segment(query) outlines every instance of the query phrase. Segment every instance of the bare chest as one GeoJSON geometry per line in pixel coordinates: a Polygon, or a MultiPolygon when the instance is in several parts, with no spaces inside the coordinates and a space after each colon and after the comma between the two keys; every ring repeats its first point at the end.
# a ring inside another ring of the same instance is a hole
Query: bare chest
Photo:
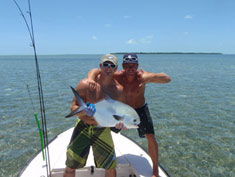
{"type": "Polygon", "coordinates": [[[145,86],[140,84],[139,82],[134,82],[136,83],[127,83],[123,84],[123,92],[125,99],[125,101],[124,102],[129,105],[135,108],[140,107],[141,104],[142,106],[145,101],[144,95],[145,87],[145,86]]]}
{"type": "Polygon", "coordinates": [[[108,97],[112,97],[111,98],[119,101],[123,101],[124,100],[123,89],[123,88],[120,84],[119,86],[115,85],[116,86],[102,87],[98,90],[90,92],[91,91],[88,91],[86,96],[88,101],[92,103],[94,103],[98,101],[103,99],[108,96],[108,97]]]}
{"type": "Polygon", "coordinates": [[[123,86],[123,88],[125,95],[136,96],[137,96],[142,93],[143,87],[141,87],[139,83],[135,82],[136,83],[125,83],[123,86]]]}
{"type": "Polygon", "coordinates": [[[124,96],[123,91],[124,90],[123,86],[119,85],[114,86],[116,87],[110,87],[106,89],[103,89],[103,92],[107,95],[113,99],[120,101],[123,101],[124,100],[124,96]]]}

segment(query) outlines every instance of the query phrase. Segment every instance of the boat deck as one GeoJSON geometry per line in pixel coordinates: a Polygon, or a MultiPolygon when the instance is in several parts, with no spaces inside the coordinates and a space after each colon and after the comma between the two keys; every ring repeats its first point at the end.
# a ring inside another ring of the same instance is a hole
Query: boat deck
{"type": "MultiPolygon", "coordinates": [[[[151,177],[152,175],[152,162],[150,158],[146,152],[142,148],[132,141],[126,137],[118,133],[118,134],[112,132],[112,135],[115,147],[115,150],[117,158],[117,176],[120,177],[128,176],[151,177]]],[[[66,154],[66,150],[70,140],[73,129],[72,128],[59,135],[49,144],[49,148],[50,162],[52,173],[52,177],[62,177],[65,166],[66,154]]],[[[20,175],[21,177],[36,176],[47,176],[46,171],[46,162],[42,160],[42,155],[40,152],[29,164],[22,172],[20,175]]],[[[90,176],[95,177],[104,177],[104,173],[105,173],[104,169],[95,168],[92,152],[92,148],[91,148],[85,168],[76,171],[76,176],[84,176],[88,177],[90,176]]],[[[159,167],[159,172],[160,176],[165,177],[167,176],[161,167],[159,167]]]]}

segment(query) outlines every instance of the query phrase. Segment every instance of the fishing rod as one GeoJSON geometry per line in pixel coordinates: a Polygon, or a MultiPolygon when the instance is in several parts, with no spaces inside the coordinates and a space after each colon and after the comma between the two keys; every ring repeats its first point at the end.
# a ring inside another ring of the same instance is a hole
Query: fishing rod
{"type": "Polygon", "coordinates": [[[43,132],[40,126],[40,123],[36,112],[35,109],[34,105],[30,91],[29,86],[27,83],[26,85],[28,92],[32,107],[33,107],[34,115],[35,119],[39,132],[40,139],[41,145],[41,149],[43,160],[44,161],[45,159],[45,155],[43,149],[44,151],[44,146],[43,135],[42,131],[43,132]]]}
{"type": "Polygon", "coordinates": [[[46,118],[44,101],[43,94],[41,79],[38,61],[37,56],[35,41],[34,34],[33,22],[31,10],[30,0],[28,0],[28,9],[27,13],[29,14],[30,22],[30,27],[27,20],[25,16],[20,7],[16,1],[17,0],[13,0],[13,1],[17,7],[20,12],[20,13],[23,18],[27,28],[32,44],[32,45],[34,52],[34,56],[36,68],[37,81],[38,85],[38,91],[40,103],[41,122],[42,124],[43,141],[45,146],[44,150],[46,157],[45,155],[46,162],[47,176],[51,176],[50,160],[49,155],[48,140],[47,131],[46,118]]]}

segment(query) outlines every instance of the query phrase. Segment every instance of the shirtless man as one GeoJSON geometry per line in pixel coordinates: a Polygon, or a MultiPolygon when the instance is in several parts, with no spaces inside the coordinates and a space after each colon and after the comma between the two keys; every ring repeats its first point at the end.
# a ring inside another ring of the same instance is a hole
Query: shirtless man
{"type": "MultiPolygon", "coordinates": [[[[148,152],[152,160],[153,164],[153,173],[152,177],[159,177],[158,170],[158,145],[154,133],[154,129],[151,117],[149,111],[144,95],[145,91],[145,87],[147,83],[167,83],[171,81],[170,77],[163,73],[153,73],[147,72],[142,70],[138,71],[138,58],[136,54],[130,53],[123,56],[123,61],[122,65],[124,70],[118,72],[114,77],[123,87],[123,94],[125,98],[124,103],[125,103],[131,106],[136,110],[140,117],[141,122],[138,129],[139,136],[143,138],[144,136],[147,140],[148,144],[148,152]]],[[[93,69],[88,73],[89,85],[90,89],[95,89],[97,86],[93,81],[96,76],[100,71],[99,69],[93,69]]]]}
{"type": "MultiPolygon", "coordinates": [[[[106,177],[116,177],[116,159],[112,137],[110,132],[110,128],[97,128],[97,123],[92,116],[95,111],[94,105],[92,104],[104,98],[107,93],[111,98],[121,100],[122,96],[120,93],[122,93],[122,86],[113,79],[113,75],[117,68],[117,60],[115,56],[110,54],[108,54],[102,57],[100,65],[100,74],[96,77],[95,81],[99,86],[99,90],[97,89],[93,90],[89,89],[87,79],[81,80],[76,89],[79,94],[84,102],[90,102],[86,104],[89,106],[85,111],[78,114],[79,119],[75,126],[73,134],[67,150],[66,168],[64,173],[64,177],[75,177],[75,169],[84,167],[89,153],[90,146],[92,146],[95,163],[98,168],[102,168],[106,169],[105,174],[106,177]]],[[[71,112],[79,107],[77,103],[76,99],[74,96],[71,107],[71,112]]],[[[125,128],[122,123],[116,125],[117,128],[125,128]]]]}

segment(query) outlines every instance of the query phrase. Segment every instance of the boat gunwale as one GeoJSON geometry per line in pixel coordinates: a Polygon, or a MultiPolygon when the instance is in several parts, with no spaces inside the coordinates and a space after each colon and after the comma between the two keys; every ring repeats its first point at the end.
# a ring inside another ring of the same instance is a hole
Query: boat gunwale
{"type": "MultiPolygon", "coordinates": [[[[138,146],[145,152],[149,155],[145,149],[140,145],[137,143],[137,141],[121,133],[120,132],[121,135],[132,141],[138,146]]],[[[170,177],[170,175],[168,173],[160,163],[158,163],[158,165],[162,171],[166,174],[166,176],[170,177]]]]}
{"type": "MultiPolygon", "coordinates": [[[[41,150],[39,150],[28,160],[27,161],[24,166],[22,170],[17,174],[17,177],[20,177],[24,172],[28,166],[33,160],[37,155],[41,153],[41,150]]],[[[131,141],[132,141],[138,146],[146,153],[148,154],[146,150],[133,139],[124,134],[120,132],[120,134],[131,141]]],[[[54,137],[48,142],[47,146],[48,146],[62,134],[71,129],[71,128],[68,129],[64,131],[65,132],[60,133],[54,137]]],[[[167,177],[171,177],[170,176],[168,173],[160,163],[158,163],[159,168],[164,172],[167,177]]],[[[115,132],[114,132],[114,133],[118,134],[115,132]]]]}
{"type": "MultiPolygon", "coordinates": [[[[37,155],[41,153],[41,150],[39,150],[28,160],[27,160],[23,168],[17,175],[17,177],[20,177],[24,172],[28,166],[34,159],[37,155]]],[[[57,139],[60,134],[65,133],[63,132],[59,134],[54,137],[48,142],[47,146],[48,146],[56,139],[57,139]]]]}

